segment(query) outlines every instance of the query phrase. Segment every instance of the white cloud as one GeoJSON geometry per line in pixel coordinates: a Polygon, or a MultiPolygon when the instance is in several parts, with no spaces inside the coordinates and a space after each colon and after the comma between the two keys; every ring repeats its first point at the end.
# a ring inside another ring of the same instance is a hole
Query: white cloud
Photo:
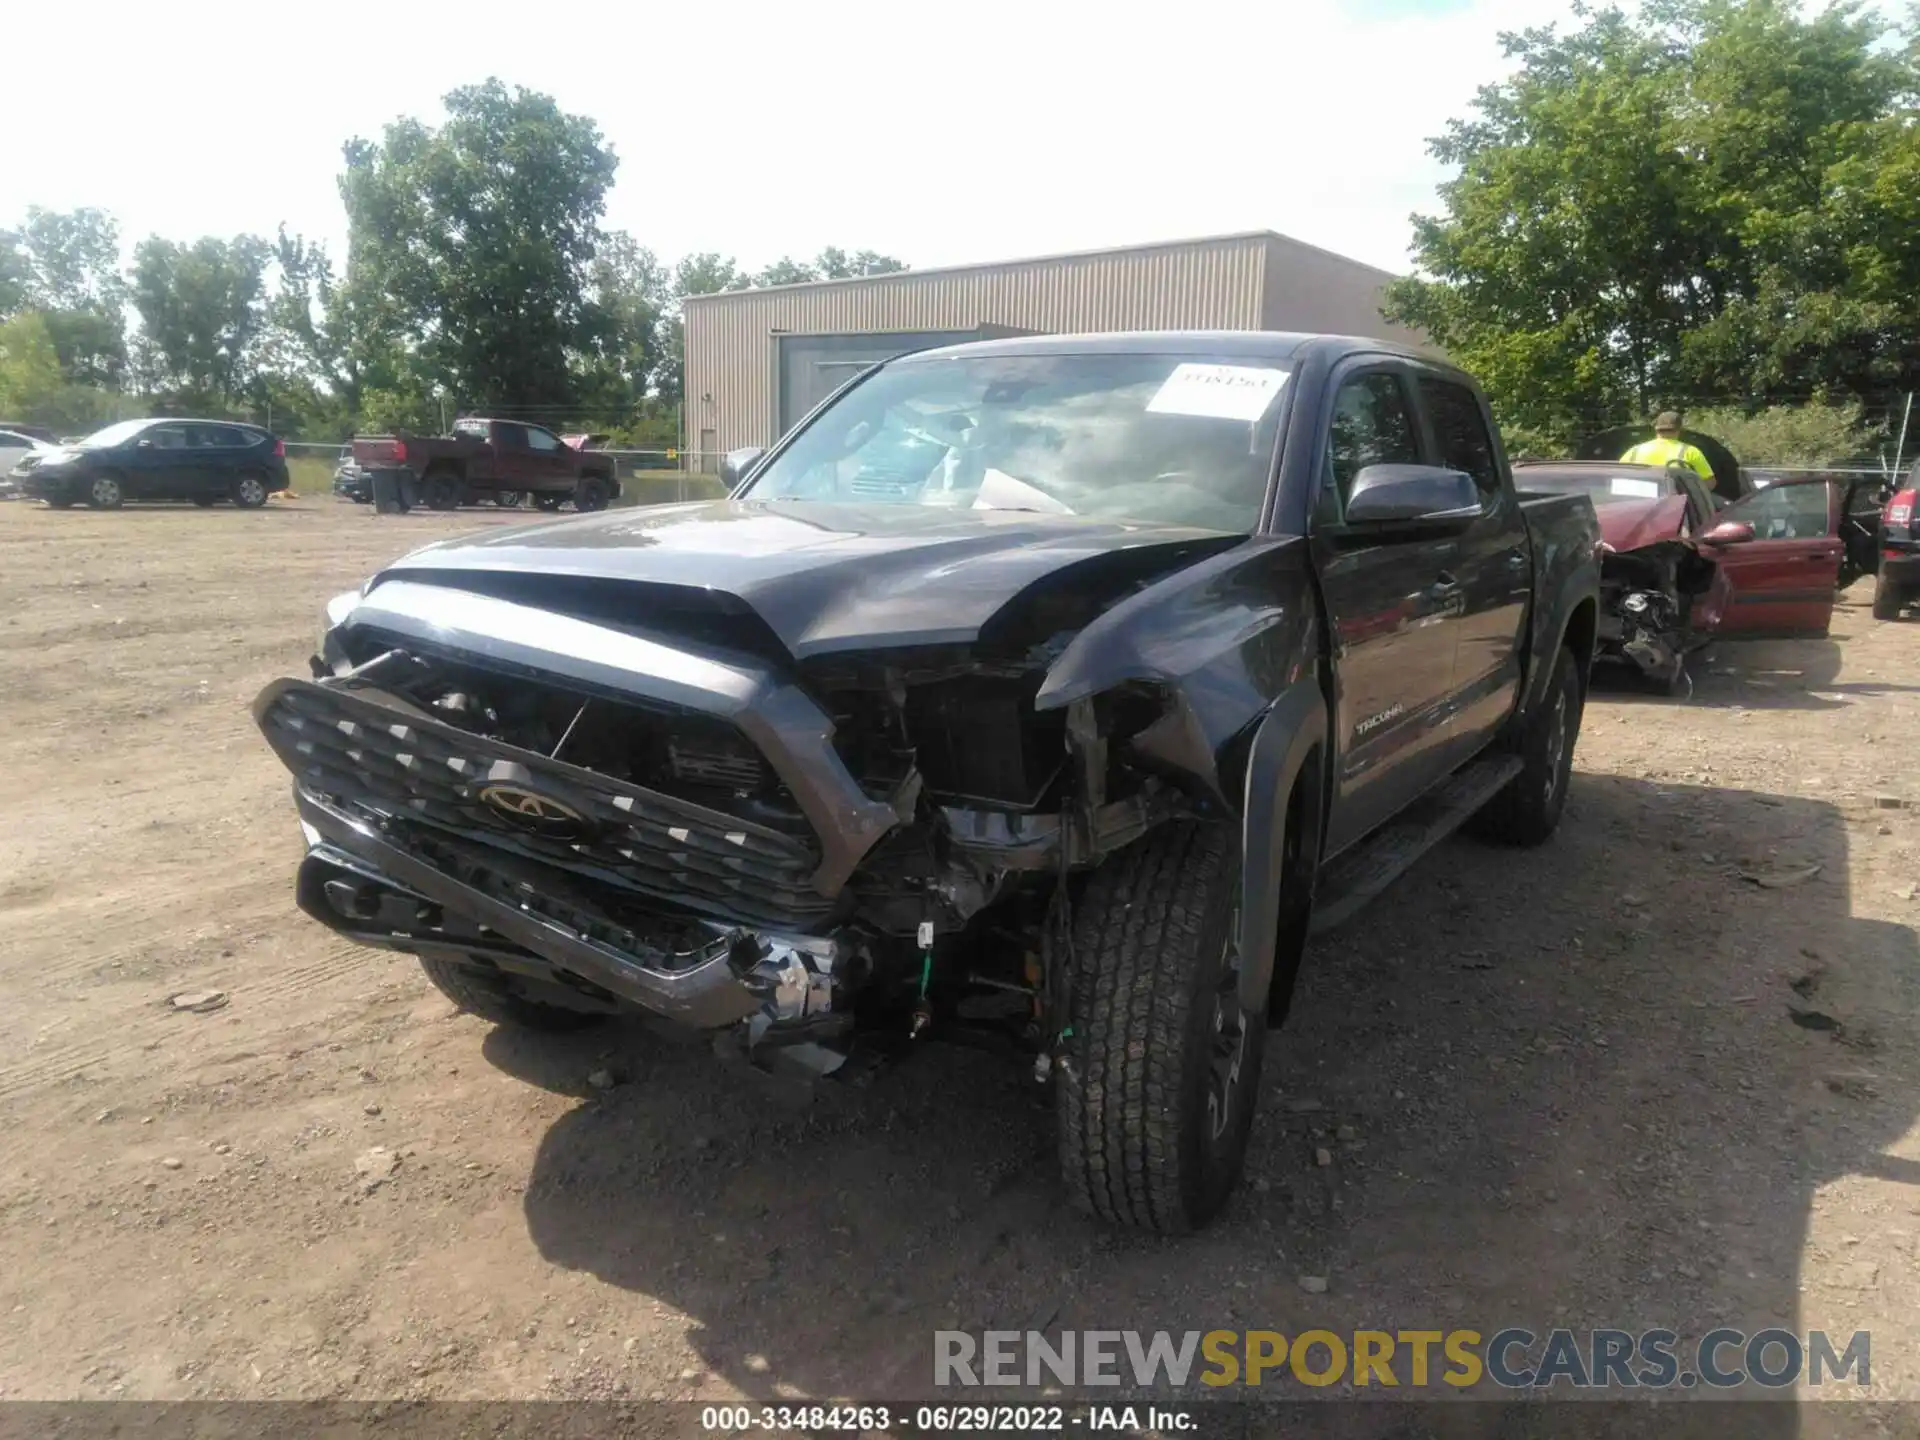
{"type": "Polygon", "coordinates": [[[1200,0],[1130,9],[999,0],[963,5],[852,0],[833,8],[760,5],[635,6],[586,0],[437,6],[346,0],[315,8],[184,0],[173,7],[136,6],[81,32],[75,11],[36,5],[9,19],[10,66],[7,123],[0,130],[0,224],[32,203],[61,208],[93,204],[119,215],[129,238],[297,230],[342,244],[345,226],[334,184],[342,142],[406,111],[432,119],[442,91],[492,75],[554,94],[566,108],[595,116],[623,159],[608,218],[666,256],[717,248],[752,264],[833,244],[880,249],[927,266],[1266,227],[1390,268],[1405,268],[1409,211],[1429,206],[1439,173],[1423,143],[1503,69],[1495,32],[1555,19],[1565,0],[1473,0],[1421,18],[1382,18],[1377,2],[1347,7],[1329,0],[1200,0]]]}

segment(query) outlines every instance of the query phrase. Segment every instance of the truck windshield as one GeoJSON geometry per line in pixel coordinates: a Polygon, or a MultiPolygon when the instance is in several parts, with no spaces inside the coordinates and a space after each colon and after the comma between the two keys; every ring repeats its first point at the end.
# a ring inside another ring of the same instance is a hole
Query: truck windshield
{"type": "Polygon", "coordinates": [[[1232,533],[1255,529],[1275,453],[1288,369],[1272,362],[1157,354],[1058,354],[909,360],[885,366],[822,413],[755,477],[746,498],[887,503],[986,510],[1022,510],[1179,524],[1232,533]]]}

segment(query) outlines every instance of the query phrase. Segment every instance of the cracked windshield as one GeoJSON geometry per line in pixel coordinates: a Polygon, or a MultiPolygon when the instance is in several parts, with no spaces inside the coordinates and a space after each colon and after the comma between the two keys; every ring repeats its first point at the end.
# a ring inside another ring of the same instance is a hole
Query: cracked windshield
{"type": "Polygon", "coordinates": [[[906,504],[932,507],[1022,511],[1175,524],[1226,532],[1251,532],[1257,525],[1282,414],[1286,369],[1185,356],[1121,354],[1020,356],[896,363],[849,391],[772,461],[752,486],[747,498],[906,504]]]}

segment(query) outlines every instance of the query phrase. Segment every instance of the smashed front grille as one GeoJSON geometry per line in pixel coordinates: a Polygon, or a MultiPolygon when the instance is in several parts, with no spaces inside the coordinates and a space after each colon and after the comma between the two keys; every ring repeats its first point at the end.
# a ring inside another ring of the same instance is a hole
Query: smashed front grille
{"type": "Polygon", "coordinates": [[[697,922],[673,924],[622,901],[622,896],[594,883],[556,885],[552,876],[529,873],[480,848],[416,829],[407,839],[411,853],[490,898],[512,906],[576,936],[615,951],[652,969],[671,972],[688,970],[727,954],[733,937],[708,930],[697,922]]]}
{"type": "Polygon", "coordinates": [[[435,830],[687,910],[775,928],[803,929],[825,918],[832,903],[810,884],[821,858],[813,838],[755,822],[454,726],[379,691],[286,680],[273,693],[259,716],[266,737],[303,787],[382,828],[393,840],[433,864],[423,841],[435,830]]]}

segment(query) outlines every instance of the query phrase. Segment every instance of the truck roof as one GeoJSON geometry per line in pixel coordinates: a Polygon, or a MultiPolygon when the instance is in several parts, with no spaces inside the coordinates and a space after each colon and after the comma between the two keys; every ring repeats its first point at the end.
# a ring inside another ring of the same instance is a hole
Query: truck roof
{"type": "Polygon", "coordinates": [[[1188,354],[1273,361],[1293,361],[1305,350],[1339,353],[1382,353],[1444,365],[1444,361],[1403,344],[1364,337],[1293,332],[1218,330],[1174,330],[1075,333],[1025,336],[970,342],[917,352],[900,357],[899,363],[982,355],[1031,356],[1070,354],[1188,354]]]}

